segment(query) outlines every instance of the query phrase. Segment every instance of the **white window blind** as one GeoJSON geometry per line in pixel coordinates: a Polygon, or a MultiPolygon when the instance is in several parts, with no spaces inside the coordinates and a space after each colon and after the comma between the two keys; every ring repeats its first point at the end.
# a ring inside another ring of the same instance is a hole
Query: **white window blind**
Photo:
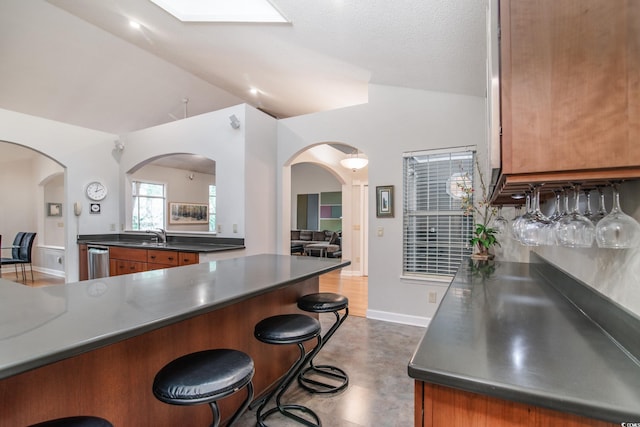
{"type": "Polygon", "coordinates": [[[420,275],[453,276],[463,259],[471,254],[472,249],[469,242],[472,233],[473,216],[465,216],[461,204],[460,192],[456,191],[458,185],[473,185],[473,176],[474,152],[467,149],[460,150],[408,153],[404,155],[403,240],[403,275],[420,275]]]}

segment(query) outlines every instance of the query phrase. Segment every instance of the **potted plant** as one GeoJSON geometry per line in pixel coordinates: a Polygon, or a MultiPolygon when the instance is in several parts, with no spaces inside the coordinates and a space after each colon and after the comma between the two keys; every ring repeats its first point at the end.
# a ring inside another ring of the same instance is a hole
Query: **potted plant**
{"type": "Polygon", "coordinates": [[[477,158],[476,156],[474,163],[479,179],[481,193],[476,201],[474,199],[475,192],[473,187],[465,184],[471,182],[471,179],[463,180],[463,183],[459,184],[463,194],[462,195],[461,205],[466,215],[473,215],[475,224],[472,237],[470,243],[474,249],[471,258],[481,260],[489,260],[494,258],[494,254],[489,251],[494,245],[501,246],[496,236],[498,231],[490,226],[491,222],[497,211],[494,207],[490,205],[488,190],[477,158]]]}

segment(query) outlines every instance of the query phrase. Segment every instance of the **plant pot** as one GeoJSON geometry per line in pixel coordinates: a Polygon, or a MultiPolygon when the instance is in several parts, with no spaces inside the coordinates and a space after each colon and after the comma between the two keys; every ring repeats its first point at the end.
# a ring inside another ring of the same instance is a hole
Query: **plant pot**
{"type": "Polygon", "coordinates": [[[486,261],[493,260],[495,256],[493,255],[495,254],[487,253],[474,253],[469,257],[474,260],[486,261]]]}

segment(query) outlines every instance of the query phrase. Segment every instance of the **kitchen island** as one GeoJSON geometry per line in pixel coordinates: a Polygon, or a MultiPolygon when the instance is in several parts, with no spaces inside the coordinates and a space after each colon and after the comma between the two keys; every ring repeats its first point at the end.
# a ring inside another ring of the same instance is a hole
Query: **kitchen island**
{"type": "Polygon", "coordinates": [[[535,255],[532,264],[500,262],[470,263],[461,266],[408,366],[408,373],[415,381],[415,426],[457,426],[482,425],[493,426],[609,426],[640,421],[640,366],[638,362],[640,339],[640,320],[535,255]]]}
{"type": "MultiPolygon", "coordinates": [[[[194,265],[39,288],[33,288],[0,279],[0,426],[22,426],[56,417],[84,414],[103,416],[119,426],[208,425],[211,416],[209,407],[179,407],[160,403],[152,396],[151,385],[155,373],[166,363],[183,354],[210,348],[235,348],[246,352],[254,358],[256,369],[254,381],[257,394],[261,393],[283,373],[297,355],[286,346],[268,346],[253,339],[254,324],[270,315],[297,312],[296,299],[302,295],[318,291],[319,275],[350,265],[347,261],[277,255],[256,255],[194,265]]],[[[224,417],[237,402],[235,395],[221,406],[224,417]]]]}

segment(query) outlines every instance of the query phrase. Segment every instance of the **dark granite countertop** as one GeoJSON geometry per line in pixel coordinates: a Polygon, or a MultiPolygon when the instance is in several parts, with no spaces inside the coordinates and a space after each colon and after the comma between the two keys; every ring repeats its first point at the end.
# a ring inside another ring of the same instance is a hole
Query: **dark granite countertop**
{"type": "Polygon", "coordinates": [[[206,253],[244,249],[244,239],[223,238],[213,237],[196,237],[176,236],[168,235],[167,242],[159,243],[152,241],[152,235],[142,233],[140,234],[117,234],[95,235],[84,235],[78,237],[77,243],[98,246],[112,246],[145,249],[169,250],[174,251],[206,253]]]}
{"type": "MultiPolygon", "coordinates": [[[[422,381],[617,423],[640,421],[640,366],[637,359],[604,324],[595,322],[592,316],[579,308],[552,284],[550,280],[566,281],[561,271],[550,273],[549,267],[536,264],[494,262],[481,271],[470,263],[461,267],[445,296],[408,366],[409,377],[422,381]]],[[[599,306],[588,310],[607,310],[617,321],[624,316],[624,341],[640,342],[638,319],[625,313],[617,317],[618,306],[599,306]]]]}
{"type": "Polygon", "coordinates": [[[346,266],[351,262],[321,258],[266,254],[202,263],[188,266],[157,270],[46,287],[30,287],[0,279],[0,379],[101,347],[204,313],[346,266]]]}

